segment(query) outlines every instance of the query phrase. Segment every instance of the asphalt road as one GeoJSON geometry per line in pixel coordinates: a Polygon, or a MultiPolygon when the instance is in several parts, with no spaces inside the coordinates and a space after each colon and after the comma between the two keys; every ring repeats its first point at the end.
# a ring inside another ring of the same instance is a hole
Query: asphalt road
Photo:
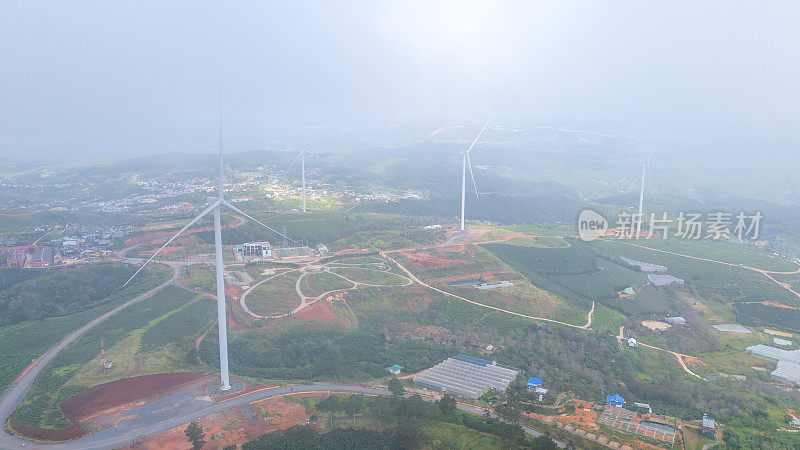
{"type": "MultiPolygon", "coordinates": [[[[0,398],[0,421],[5,424],[13,411],[23,398],[38,376],[57,354],[86,332],[129,306],[148,298],[165,287],[173,283],[180,272],[178,266],[173,266],[174,273],[172,278],[155,288],[131,300],[96,318],[76,331],[69,335],[49,350],[31,367],[10,386],[0,398]]],[[[4,430],[0,430],[0,448],[20,448],[24,442],[29,448],[32,444],[8,434],[4,430]]]]}
{"type": "MultiPolygon", "coordinates": [[[[21,439],[7,433],[4,429],[0,429],[0,448],[22,448],[96,449],[115,448],[129,445],[139,438],[156,435],[211,414],[266,398],[302,392],[346,392],[373,395],[392,395],[389,391],[354,385],[320,384],[289,386],[263,389],[229,399],[218,403],[185,391],[177,393],[160,400],[140,406],[128,411],[130,418],[102,431],[65,443],[37,443],[21,439]]],[[[65,338],[53,347],[15,381],[0,398],[0,419],[4,425],[37,377],[57,354],[89,330],[126,308],[151,296],[174,282],[180,273],[180,264],[173,263],[173,277],[157,287],[136,297],[93,320],[65,338]]],[[[485,415],[485,410],[462,404],[457,404],[458,409],[472,414],[485,415]]],[[[526,432],[534,436],[542,436],[538,431],[522,426],[526,432]]],[[[490,412],[489,417],[508,421],[490,412]]],[[[560,448],[565,448],[566,444],[554,440],[560,448]]],[[[430,402],[434,400],[422,397],[430,402]]]]}
{"type": "MultiPolygon", "coordinates": [[[[262,399],[285,395],[312,392],[344,392],[371,395],[391,396],[391,392],[357,385],[317,384],[313,385],[299,385],[268,388],[244,394],[218,403],[188,392],[180,392],[160,400],[134,408],[125,412],[129,419],[118,422],[115,426],[83,437],[73,441],[57,444],[41,444],[24,441],[3,432],[0,436],[0,444],[5,448],[21,448],[23,443],[27,444],[25,448],[41,449],[46,448],[73,449],[100,449],[120,447],[132,444],[135,440],[159,434],[181,426],[193,420],[235,407],[245,405],[262,399]]],[[[458,403],[457,408],[465,412],[484,416],[485,410],[458,403]]],[[[534,436],[541,436],[542,434],[528,427],[522,427],[526,432],[534,436]]],[[[490,412],[490,417],[506,422],[508,421],[490,412]]],[[[566,448],[566,444],[555,441],[559,447],[566,448]]],[[[434,399],[422,397],[429,402],[434,399]]]]}

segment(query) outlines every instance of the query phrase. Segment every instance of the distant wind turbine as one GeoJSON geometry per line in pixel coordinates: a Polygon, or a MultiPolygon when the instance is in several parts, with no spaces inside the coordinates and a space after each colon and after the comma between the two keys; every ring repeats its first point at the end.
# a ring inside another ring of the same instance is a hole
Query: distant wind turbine
{"type": "Polygon", "coordinates": [[[460,229],[461,231],[465,230],[465,209],[466,173],[467,167],[469,167],[469,171],[475,191],[476,198],[478,195],[477,187],[475,183],[474,175],[469,154],[487,127],[489,122],[487,121],[476,138],[474,140],[467,150],[461,150],[462,158],[462,171],[461,194],[461,216],[460,229]]]}
{"type": "Polygon", "coordinates": [[[302,209],[305,214],[306,210],[306,190],[305,167],[305,156],[307,155],[311,156],[311,153],[307,152],[306,150],[302,150],[298,155],[292,162],[286,171],[285,178],[287,173],[293,166],[299,158],[301,161],[302,183],[302,209]]]}
{"type": "Polygon", "coordinates": [[[652,156],[652,152],[647,158],[648,159],[643,160],[641,185],[639,199],[638,207],[637,224],[637,237],[640,235],[643,218],[643,205],[645,186],[645,181],[649,172],[650,160],[652,156]]]}
{"type": "Polygon", "coordinates": [[[256,223],[281,236],[299,245],[299,243],[248,215],[231,204],[224,199],[224,173],[223,150],[222,117],[220,109],[219,164],[218,198],[209,197],[210,204],[205,209],[182,228],[149,258],[131,277],[123,286],[127,286],[140,271],[144,269],[159,253],[181,234],[209,213],[213,212],[215,235],[215,262],[217,298],[220,364],[221,377],[220,390],[225,392],[231,388],[229,377],[227,346],[227,328],[222,239],[221,212],[224,207],[244,216],[256,223]]]}

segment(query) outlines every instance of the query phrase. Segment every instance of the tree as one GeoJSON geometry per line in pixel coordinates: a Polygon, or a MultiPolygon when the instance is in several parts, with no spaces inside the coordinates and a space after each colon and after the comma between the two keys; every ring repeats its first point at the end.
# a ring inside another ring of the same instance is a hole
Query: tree
{"type": "Polygon", "coordinates": [[[350,414],[355,427],[355,414],[359,412],[363,409],[364,405],[364,396],[354,394],[347,397],[342,400],[342,406],[345,411],[350,414]]]}
{"type": "Polygon", "coordinates": [[[392,393],[394,397],[401,397],[404,393],[404,389],[403,385],[401,381],[395,377],[392,377],[387,384],[388,388],[392,393]]]}
{"type": "Polygon", "coordinates": [[[333,418],[335,413],[340,410],[341,406],[339,399],[336,395],[331,395],[325,399],[316,404],[316,409],[329,412],[330,418],[330,426],[333,430],[333,418]]]}
{"type": "Polygon", "coordinates": [[[456,409],[456,402],[455,398],[447,394],[445,394],[437,403],[443,414],[447,416],[451,415],[456,409]]]}
{"type": "Polygon", "coordinates": [[[203,427],[196,421],[189,423],[185,430],[185,434],[195,450],[199,450],[205,445],[203,427]]]}

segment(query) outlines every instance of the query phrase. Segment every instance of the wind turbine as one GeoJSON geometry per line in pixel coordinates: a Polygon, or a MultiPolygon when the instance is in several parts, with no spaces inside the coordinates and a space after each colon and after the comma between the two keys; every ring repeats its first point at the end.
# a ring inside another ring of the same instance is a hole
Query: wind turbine
{"type": "MultiPolygon", "coordinates": [[[[643,218],[643,203],[646,177],[649,172],[650,160],[652,156],[652,152],[647,158],[643,160],[642,169],[642,175],[641,184],[638,207],[637,224],[637,239],[641,231],[641,227],[643,218]]],[[[652,179],[651,182],[652,185],[652,179]]]]}
{"type": "Polygon", "coordinates": [[[305,167],[305,157],[308,153],[309,157],[312,154],[303,149],[298,155],[292,162],[286,171],[285,178],[287,173],[299,158],[301,161],[302,183],[302,210],[305,214],[306,210],[306,190],[305,167]]]}
{"type": "Polygon", "coordinates": [[[474,175],[469,155],[470,152],[477,142],[487,127],[489,122],[488,119],[480,132],[466,151],[462,150],[461,152],[462,156],[462,171],[461,194],[461,215],[460,230],[465,231],[465,207],[466,173],[467,167],[469,167],[469,171],[475,191],[476,198],[478,195],[477,187],[475,183],[474,175]]]}
{"type": "Polygon", "coordinates": [[[244,216],[256,223],[279,235],[284,237],[299,245],[299,243],[270,227],[255,219],[234,206],[224,199],[224,176],[222,119],[220,110],[219,151],[219,175],[218,198],[209,197],[210,204],[198,215],[183,227],[148,259],[131,277],[123,286],[127,286],[136,275],[142,270],[166,247],[181,234],[209,213],[213,211],[215,238],[215,261],[217,296],[220,366],[221,375],[220,390],[225,392],[231,388],[229,377],[227,346],[227,328],[222,239],[221,212],[224,207],[244,216]]]}

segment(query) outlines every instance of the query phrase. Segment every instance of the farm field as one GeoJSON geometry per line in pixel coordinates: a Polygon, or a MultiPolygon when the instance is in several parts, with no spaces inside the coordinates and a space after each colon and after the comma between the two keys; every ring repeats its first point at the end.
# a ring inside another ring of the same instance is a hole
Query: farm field
{"type": "Polygon", "coordinates": [[[0,327],[0,390],[4,390],[27,366],[65,336],[89,322],[94,318],[112,309],[137,295],[141,292],[151,289],[167,279],[167,274],[156,271],[147,271],[145,276],[130,285],[126,289],[116,292],[101,304],[85,310],[62,316],[53,317],[38,321],[27,321],[4,327],[0,327]]]}
{"type": "Polygon", "coordinates": [[[520,224],[516,225],[511,225],[500,227],[511,232],[531,235],[552,236],[560,237],[567,236],[571,236],[577,234],[574,226],[570,225],[531,224],[520,224]]]}
{"type": "MultiPolygon", "coordinates": [[[[401,229],[429,223],[427,219],[387,214],[365,213],[351,213],[331,211],[285,212],[271,212],[247,211],[255,218],[269,225],[277,230],[282,230],[284,226],[289,230],[289,237],[296,240],[305,239],[314,242],[326,242],[330,248],[336,241],[348,238],[360,232],[401,229]]],[[[275,240],[280,243],[283,239],[255,224],[248,223],[240,227],[227,229],[223,235],[223,240],[226,245],[258,240],[275,240]]],[[[213,243],[213,233],[209,232],[197,233],[201,239],[208,243],[213,243]]]]}
{"type": "Polygon", "coordinates": [[[668,296],[657,296],[649,289],[641,289],[646,280],[643,274],[616,263],[597,257],[588,246],[576,245],[566,248],[551,248],[547,249],[516,247],[505,244],[489,244],[484,247],[490,250],[537,286],[564,298],[577,307],[588,307],[594,299],[630,315],[643,314],[664,311],[663,303],[667,303],[668,296]],[[618,293],[629,286],[638,292],[634,298],[620,300],[618,293]]]}
{"type": "Polygon", "coordinates": [[[609,307],[602,304],[596,304],[595,311],[593,317],[592,327],[599,332],[605,331],[608,333],[616,334],[621,326],[628,322],[629,318],[625,315],[615,309],[609,307]]]}
{"type": "Polygon", "coordinates": [[[670,315],[674,313],[675,309],[673,302],[673,294],[664,288],[648,285],[643,287],[634,297],[624,298],[607,298],[599,300],[605,305],[618,310],[629,316],[637,317],[655,315],[670,315]]]}
{"type": "MultiPolygon", "coordinates": [[[[418,277],[436,288],[485,304],[525,314],[562,320],[577,323],[584,321],[588,311],[567,302],[560,297],[544,290],[516,271],[517,268],[506,264],[482,246],[471,245],[431,249],[413,252],[401,252],[394,257],[402,264],[418,277]],[[514,285],[485,290],[477,289],[472,286],[485,282],[490,283],[502,280],[509,281],[514,285]]],[[[528,247],[513,247],[523,249],[531,249],[528,247]]]]}
{"type": "Polygon", "coordinates": [[[331,271],[353,281],[360,283],[380,285],[401,286],[409,283],[407,279],[390,272],[381,271],[374,268],[362,268],[337,266],[331,265],[331,271]]]}
{"type": "Polygon", "coordinates": [[[353,284],[331,273],[325,272],[319,273],[309,273],[304,276],[301,282],[301,290],[305,296],[315,297],[326,292],[353,287],[353,284]]]}
{"type": "Polygon", "coordinates": [[[212,266],[204,264],[191,264],[184,267],[180,277],[179,282],[191,289],[209,293],[215,293],[215,274],[212,266]]]}
{"type": "MultiPolygon", "coordinates": [[[[58,403],[88,387],[123,377],[134,375],[174,371],[181,355],[163,354],[150,360],[147,353],[141,352],[139,347],[141,334],[177,309],[196,299],[196,294],[173,286],[169,286],[148,299],[127,308],[91,330],[60,353],[36,381],[13,415],[14,419],[27,426],[59,429],[68,427],[70,423],[57,408],[58,403]],[[100,374],[97,361],[101,336],[107,349],[107,357],[118,361],[125,370],[112,370],[106,374],[100,374]],[[73,381],[76,375],[81,376],[73,381]]],[[[184,366],[196,366],[196,361],[191,364],[187,361],[184,366]]],[[[164,330],[172,333],[178,330],[164,330]]]]}
{"type": "Polygon", "coordinates": [[[632,259],[664,265],[668,268],[668,273],[684,280],[699,289],[702,296],[729,304],[736,301],[764,300],[785,304],[791,306],[800,306],[800,298],[780,286],[762,274],[745,268],[686,258],[632,246],[612,240],[596,241],[592,244],[609,257],[616,260],[624,256],[632,259]]]}
{"type": "Polygon", "coordinates": [[[296,271],[290,271],[279,275],[255,287],[247,296],[247,306],[254,313],[267,316],[288,313],[299,305],[300,301],[296,289],[296,283],[301,274],[296,271]]]}
{"type": "Polygon", "coordinates": [[[723,241],[716,241],[708,239],[694,240],[684,240],[669,238],[670,239],[622,240],[624,242],[681,254],[731,263],[772,271],[796,271],[800,266],[787,259],[779,257],[755,247],[723,241]]]}
{"type": "Polygon", "coordinates": [[[735,303],[734,308],[741,324],[760,327],[767,326],[791,332],[800,332],[800,309],[782,307],[771,304],[757,303],[735,303]]]}

